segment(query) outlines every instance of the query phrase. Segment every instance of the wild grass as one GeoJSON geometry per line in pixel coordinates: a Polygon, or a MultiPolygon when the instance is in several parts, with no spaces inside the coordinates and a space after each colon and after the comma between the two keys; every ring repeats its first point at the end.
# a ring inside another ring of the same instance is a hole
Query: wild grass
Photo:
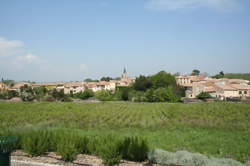
{"type": "MultiPolygon", "coordinates": [[[[222,102],[208,103],[186,104],[177,103],[173,104],[167,103],[142,103],[120,102],[84,103],[39,102],[27,103],[18,102],[16,103],[0,102],[0,135],[3,130],[20,131],[24,131],[30,128],[60,128],[66,130],[74,131],[80,135],[86,136],[86,142],[88,137],[99,137],[111,135],[118,137],[134,137],[138,136],[146,138],[150,149],[158,148],[174,152],[178,150],[186,150],[192,152],[197,152],[211,156],[220,157],[228,156],[241,161],[245,161],[249,159],[250,153],[250,103],[228,103],[222,102]]],[[[86,145],[85,153],[89,153],[86,150],[91,149],[91,153],[100,153],[99,152],[90,140],[86,145]]],[[[84,140],[81,144],[85,145],[84,140]]]]}

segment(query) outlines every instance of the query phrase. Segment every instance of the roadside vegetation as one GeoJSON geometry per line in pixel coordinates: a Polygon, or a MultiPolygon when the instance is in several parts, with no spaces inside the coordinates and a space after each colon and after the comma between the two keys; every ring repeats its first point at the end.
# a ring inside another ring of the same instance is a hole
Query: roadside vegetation
{"type": "MultiPolygon", "coordinates": [[[[82,147],[82,153],[94,153],[96,147],[88,140],[108,141],[111,135],[113,140],[124,141],[123,147],[126,145],[126,139],[135,139],[135,142],[141,142],[144,139],[149,150],[158,148],[173,152],[180,150],[185,150],[191,152],[198,152],[209,156],[220,157],[229,157],[244,162],[248,160],[250,155],[250,125],[249,121],[250,113],[250,103],[239,103],[221,102],[189,104],[173,103],[144,103],[122,102],[81,103],[35,102],[0,102],[0,122],[1,134],[12,133],[11,135],[16,135],[21,134],[21,138],[19,147],[33,155],[37,155],[47,151],[55,151],[64,156],[65,160],[72,160],[75,154],[81,153],[75,147],[82,147]],[[75,142],[73,137],[80,135],[82,137],[79,144],[75,142]],[[59,137],[55,137],[56,133],[63,134],[59,137]],[[47,146],[51,143],[55,146],[47,146]],[[36,150],[35,146],[40,147],[36,150]],[[137,141],[135,137],[139,137],[137,141]]],[[[114,164],[118,159],[123,158],[131,159],[131,156],[124,157],[119,149],[117,149],[116,141],[112,141],[107,148],[101,148],[105,153],[97,153],[105,160],[111,158],[115,161],[106,161],[114,164]],[[109,153],[104,150],[110,149],[109,153]]],[[[128,151],[139,151],[143,149],[133,145],[136,149],[128,151]]]]}

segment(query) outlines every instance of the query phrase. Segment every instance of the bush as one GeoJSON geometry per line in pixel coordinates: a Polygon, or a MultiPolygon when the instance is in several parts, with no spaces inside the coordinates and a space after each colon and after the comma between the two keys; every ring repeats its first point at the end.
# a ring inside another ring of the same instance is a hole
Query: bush
{"type": "Polygon", "coordinates": [[[30,92],[22,92],[20,96],[23,101],[33,101],[35,98],[35,96],[30,92]]]}
{"type": "Polygon", "coordinates": [[[213,97],[207,92],[201,92],[198,96],[197,94],[197,98],[203,100],[208,99],[213,97]]]}
{"type": "Polygon", "coordinates": [[[57,100],[52,96],[48,95],[44,97],[43,100],[44,101],[53,102],[57,100]]]}
{"type": "Polygon", "coordinates": [[[65,96],[64,91],[65,90],[61,90],[59,91],[55,89],[54,89],[50,91],[50,95],[57,100],[63,100],[65,96]]]}
{"type": "Polygon", "coordinates": [[[51,138],[51,133],[47,130],[39,130],[35,131],[30,131],[26,133],[21,136],[21,147],[24,151],[33,156],[38,156],[44,153],[49,151],[51,147],[51,142],[50,144],[51,138]]]}
{"type": "Polygon", "coordinates": [[[138,91],[131,91],[129,94],[129,99],[130,101],[139,102],[146,102],[147,100],[145,93],[146,92],[138,91]]]}
{"type": "Polygon", "coordinates": [[[84,92],[81,92],[74,95],[74,97],[79,98],[85,100],[85,99],[89,99],[89,98],[94,96],[94,92],[90,89],[85,89],[84,92]]]}
{"type": "Polygon", "coordinates": [[[77,155],[77,150],[74,142],[70,141],[62,140],[58,142],[57,147],[57,151],[59,155],[61,155],[63,160],[67,161],[71,161],[75,160],[75,159],[77,155]]]}
{"type": "Polygon", "coordinates": [[[180,98],[176,96],[173,91],[172,88],[168,87],[169,88],[165,88],[151,89],[147,90],[145,96],[146,94],[147,101],[152,102],[167,102],[165,101],[172,102],[177,102],[179,99],[180,98]]]}
{"type": "Polygon", "coordinates": [[[121,159],[121,155],[119,151],[119,149],[117,143],[110,142],[107,144],[103,144],[100,149],[99,152],[101,159],[102,157],[103,163],[104,165],[111,166],[118,164],[119,164],[119,163],[121,159]]]}
{"type": "Polygon", "coordinates": [[[62,100],[64,102],[72,102],[73,100],[72,101],[71,97],[65,95],[62,100]]]}
{"type": "Polygon", "coordinates": [[[86,136],[82,136],[77,133],[69,131],[64,130],[60,130],[58,131],[57,146],[56,152],[57,150],[58,154],[62,156],[63,160],[68,161],[73,161],[76,157],[76,155],[82,153],[86,153],[88,152],[87,145],[89,141],[89,140],[86,136]]]}
{"type": "Polygon", "coordinates": [[[119,148],[123,159],[134,161],[145,161],[143,160],[147,159],[147,154],[149,150],[149,148],[147,144],[146,140],[139,137],[126,137],[121,143],[119,148]]]}
{"type": "Polygon", "coordinates": [[[14,97],[18,97],[18,92],[14,91],[15,90],[11,90],[9,91],[0,91],[0,99],[10,99],[14,97]]]}
{"type": "Polygon", "coordinates": [[[110,91],[102,90],[97,92],[96,91],[95,97],[96,95],[96,98],[102,101],[111,101],[112,99],[112,95],[110,91]]]}
{"type": "Polygon", "coordinates": [[[163,150],[157,149],[148,153],[148,159],[153,163],[168,165],[174,165],[197,166],[244,166],[243,164],[237,161],[230,159],[220,158],[222,159],[216,158],[208,158],[207,156],[199,154],[200,153],[192,153],[185,151],[178,151],[175,153],[165,151],[163,150]]]}

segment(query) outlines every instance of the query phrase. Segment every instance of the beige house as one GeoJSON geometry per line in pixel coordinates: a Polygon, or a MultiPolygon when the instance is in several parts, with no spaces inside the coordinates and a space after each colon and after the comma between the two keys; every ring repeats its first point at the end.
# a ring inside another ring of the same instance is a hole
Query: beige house
{"type": "Polygon", "coordinates": [[[176,78],[177,84],[178,84],[186,88],[186,97],[190,98],[194,98],[202,92],[207,92],[213,97],[218,99],[223,100],[227,98],[237,98],[250,97],[250,85],[248,85],[249,81],[245,80],[237,79],[229,79],[225,78],[219,79],[207,78],[196,76],[177,76],[176,78]]]}
{"type": "Polygon", "coordinates": [[[204,82],[207,78],[203,76],[176,76],[176,83],[179,85],[186,87],[191,87],[194,82],[204,82]]]}
{"type": "Polygon", "coordinates": [[[17,82],[13,85],[15,86],[10,87],[9,90],[13,90],[19,92],[20,92],[20,88],[23,86],[27,85],[28,86],[32,86],[32,83],[26,82],[17,82]]]}
{"type": "Polygon", "coordinates": [[[64,93],[67,94],[73,94],[77,93],[82,92],[85,90],[85,83],[83,82],[70,82],[66,83],[62,86],[57,87],[60,89],[62,88],[64,89],[64,93]]]}
{"type": "Polygon", "coordinates": [[[102,90],[115,91],[116,89],[116,84],[113,82],[102,81],[98,82],[90,82],[85,84],[85,87],[92,90],[94,92],[96,92],[102,90]]]}
{"type": "Polygon", "coordinates": [[[242,97],[250,97],[250,86],[249,85],[239,84],[231,84],[230,86],[236,89],[237,89],[238,93],[239,96],[242,97]]]}
{"type": "Polygon", "coordinates": [[[7,85],[2,82],[0,82],[0,90],[7,90],[9,88],[6,86],[7,85]]]}

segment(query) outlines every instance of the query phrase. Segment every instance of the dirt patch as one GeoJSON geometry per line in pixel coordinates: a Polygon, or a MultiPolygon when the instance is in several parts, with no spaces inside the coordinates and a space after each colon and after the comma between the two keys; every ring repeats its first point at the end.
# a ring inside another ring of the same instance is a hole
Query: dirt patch
{"type": "MultiPolygon", "coordinates": [[[[13,152],[11,155],[11,160],[15,161],[15,163],[19,161],[32,162],[30,163],[34,162],[46,164],[60,165],[67,166],[105,166],[102,164],[102,160],[99,157],[95,156],[87,155],[83,154],[79,154],[76,159],[72,162],[66,162],[62,160],[61,156],[60,156],[53,152],[50,152],[46,154],[41,156],[33,157],[29,156],[27,153],[18,150],[18,151],[13,152]]],[[[119,165],[120,166],[159,166],[161,165],[154,164],[152,165],[147,162],[137,163],[139,162],[134,162],[123,160],[122,159],[119,165]]],[[[20,165],[28,166],[32,166],[32,164],[28,164],[20,163],[20,165]]],[[[16,165],[18,164],[13,164],[16,165]]]]}

